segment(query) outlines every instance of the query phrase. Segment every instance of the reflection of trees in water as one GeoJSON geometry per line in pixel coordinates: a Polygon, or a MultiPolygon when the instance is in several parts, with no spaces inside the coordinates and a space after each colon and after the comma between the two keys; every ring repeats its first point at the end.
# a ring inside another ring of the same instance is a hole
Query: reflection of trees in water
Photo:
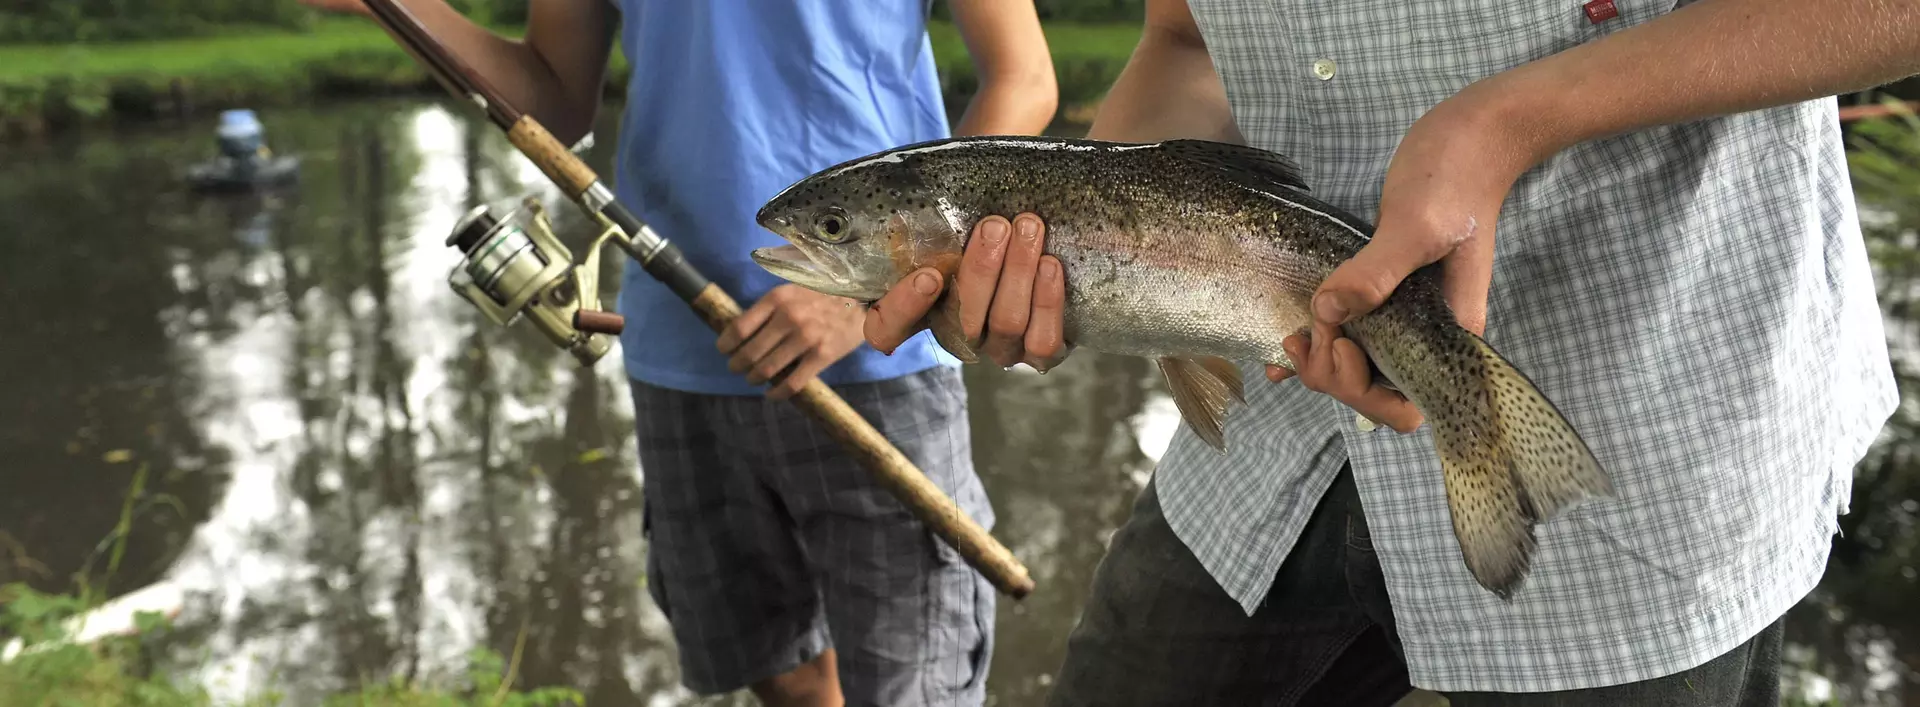
{"type": "Polygon", "coordinates": [[[1042,700],[1064,654],[1065,645],[1111,531],[1124,521],[1138,489],[1134,477],[1152,467],[1130,423],[1159,381],[1146,361],[1081,350],[1062,366],[1043,376],[999,371],[989,366],[970,367],[967,371],[976,464],[999,516],[993,533],[1026,563],[1036,582],[1036,591],[1019,602],[1003,595],[999,602],[996,651],[989,678],[995,701],[1002,704],[1034,704],[1042,700]]]}
{"type": "Polygon", "coordinates": [[[115,596],[153,581],[174,560],[224,484],[225,451],[211,445],[193,422],[206,404],[199,377],[176,338],[185,328],[214,333],[230,328],[225,306],[253,293],[229,259],[231,231],[152,216],[182,211],[187,200],[165,181],[171,160],[192,150],[129,152],[110,142],[11,148],[0,155],[0,214],[7,214],[0,255],[0,381],[8,397],[0,410],[0,551],[0,584],[21,581],[43,591],[72,591],[75,572],[87,571],[94,587],[115,596]],[[112,535],[135,470],[147,466],[146,498],[134,521],[123,560],[109,585],[100,583],[108,567],[101,543],[112,535]],[[122,449],[131,454],[126,462],[109,461],[105,456],[122,449]]]}
{"type": "MultiPolygon", "coordinates": [[[[396,303],[392,264],[409,239],[437,238],[438,233],[404,233],[408,163],[422,159],[392,134],[407,123],[398,119],[348,134],[339,151],[340,208],[358,215],[290,237],[281,260],[290,265],[286,301],[294,329],[288,387],[301,404],[303,435],[288,486],[313,523],[299,561],[307,571],[306,591],[256,604],[247,625],[317,635],[325,650],[287,656],[315,669],[328,658],[334,669],[281,673],[278,686],[308,697],[370,679],[448,677],[428,664],[459,660],[467,646],[434,645],[429,621],[462,623],[471,612],[480,644],[510,656],[523,625],[527,631],[522,684],[566,684],[585,691],[598,705],[631,702],[675,683],[671,662],[633,658],[671,655],[640,619],[637,496],[627,417],[611,407],[608,385],[523,326],[503,331],[457,302],[451,330],[436,326],[430,334],[463,337],[443,361],[415,360],[400,343],[412,338],[407,304],[396,303]],[[408,389],[416,366],[440,367],[451,402],[445,412],[409,407],[424,391],[408,389]],[[474,587],[469,596],[435,596],[422,564],[457,574],[443,583],[474,587]],[[447,510],[428,513],[424,496],[440,493],[453,498],[447,510]],[[558,423],[548,410],[564,410],[558,423]]],[[[501,161],[475,158],[492,141],[473,136],[462,140],[463,179],[470,189],[515,181],[484,173],[501,161]]]]}

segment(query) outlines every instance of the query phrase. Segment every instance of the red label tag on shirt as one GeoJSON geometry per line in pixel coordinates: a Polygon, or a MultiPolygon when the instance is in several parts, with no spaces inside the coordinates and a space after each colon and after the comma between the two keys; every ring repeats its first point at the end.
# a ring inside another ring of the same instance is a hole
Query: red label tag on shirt
{"type": "Polygon", "coordinates": [[[1615,17],[1618,13],[1613,0],[1591,0],[1582,7],[1591,23],[1596,24],[1615,17]]]}

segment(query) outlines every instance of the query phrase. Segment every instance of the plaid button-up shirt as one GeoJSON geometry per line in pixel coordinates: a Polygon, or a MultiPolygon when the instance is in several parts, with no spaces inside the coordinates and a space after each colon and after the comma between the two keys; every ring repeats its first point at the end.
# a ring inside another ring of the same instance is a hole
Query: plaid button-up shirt
{"type": "MultiPolygon", "coordinates": [[[[1686,669],[1737,646],[1801,599],[1821,577],[1838,514],[1846,512],[1852,470],[1898,401],[1831,98],[1639,132],[1573,146],[1525,175],[1513,188],[1499,221],[1486,338],[1554,400],[1612,475],[1619,498],[1590,501],[1541,528],[1533,573],[1509,605],[1476,585],[1460,559],[1430,432],[1358,431],[1352,410],[1293,381],[1273,385],[1255,365],[1244,365],[1250,407],[1231,415],[1223,458],[1182,427],[1156,471],[1166,518],[1219,583],[1251,613],[1257,607],[1323,491],[1350,456],[1415,685],[1438,690],[1550,691],[1630,682],[1686,669]]],[[[1383,175],[1400,137],[1424,111],[1476,80],[1653,18],[1673,8],[1670,1],[1617,0],[1618,17],[1590,24],[1578,0],[1189,0],[1242,132],[1252,144],[1295,158],[1315,195],[1365,218],[1375,218],[1383,175]]]]}

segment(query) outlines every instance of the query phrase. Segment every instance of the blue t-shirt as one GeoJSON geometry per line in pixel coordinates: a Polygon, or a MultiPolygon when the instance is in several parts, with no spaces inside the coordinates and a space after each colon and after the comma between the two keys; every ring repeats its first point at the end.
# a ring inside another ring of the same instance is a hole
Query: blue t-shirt
{"type": "MultiPolygon", "coordinates": [[[[949,130],[925,22],[925,0],[870,2],[795,2],[791,0],[614,0],[622,13],[621,45],[633,68],[619,138],[615,176],[617,198],[683,251],[689,260],[746,308],[783,281],[752,262],[749,251],[786,242],[753,221],[765,201],[799,179],[838,162],[909,143],[948,136],[949,130]]],[[[715,346],[716,335],[678,298],[628,258],[617,308],[628,319],[621,342],[628,375],[653,385],[706,394],[759,395],[766,389],[731,371],[715,346]]],[[[887,379],[957,362],[922,332],[887,357],[865,343],[820,375],[829,385],[887,379]]]]}

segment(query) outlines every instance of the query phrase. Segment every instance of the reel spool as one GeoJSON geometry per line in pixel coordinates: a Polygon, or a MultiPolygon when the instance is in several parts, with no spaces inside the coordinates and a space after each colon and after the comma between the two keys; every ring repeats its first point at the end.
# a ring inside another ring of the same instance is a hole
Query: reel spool
{"type": "Polygon", "coordinates": [[[461,252],[463,259],[449,274],[449,286],[496,324],[507,328],[525,316],[554,344],[571,352],[584,366],[591,366],[611,349],[610,336],[617,336],[625,327],[622,316],[598,309],[598,256],[601,245],[618,231],[601,234],[592,244],[583,263],[574,265],[570,251],[556,238],[540,202],[531,195],[503,218],[496,217],[488,205],[478,206],[466,213],[455,225],[445,243],[461,252]]]}

